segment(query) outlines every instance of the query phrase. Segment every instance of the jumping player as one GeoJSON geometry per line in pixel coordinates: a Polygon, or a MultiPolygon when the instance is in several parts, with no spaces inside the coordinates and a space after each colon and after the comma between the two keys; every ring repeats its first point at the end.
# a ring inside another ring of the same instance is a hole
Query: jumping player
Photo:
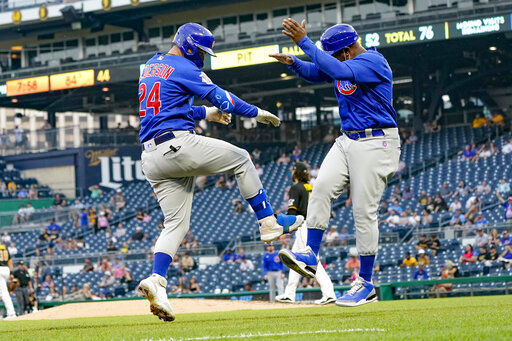
{"type": "Polygon", "coordinates": [[[328,28],[321,36],[322,51],[307,37],[304,20],[301,25],[291,19],[284,19],[283,24],[283,34],[291,38],[310,58],[312,62],[305,62],[293,56],[278,54],[271,55],[303,79],[312,82],[333,82],[336,96],[338,100],[342,134],[336,141],[323,161],[310,200],[307,217],[308,234],[307,239],[307,248],[299,252],[284,250],[280,251],[280,257],[284,264],[304,276],[313,277],[317,270],[318,254],[323,234],[328,226],[332,201],[338,197],[346,186],[350,186],[356,232],[356,247],[360,256],[361,266],[359,275],[353,283],[352,288],[335,303],[340,306],[355,306],[375,301],[377,298],[372,281],[373,264],[378,250],[379,235],[377,217],[377,209],[388,180],[397,170],[400,153],[400,143],[397,126],[397,116],[392,104],[392,72],[385,58],[373,48],[366,50],[359,42],[359,36],[351,25],[339,24],[328,28]]]}
{"type": "MultiPolygon", "coordinates": [[[[294,184],[289,191],[289,200],[288,215],[302,215],[306,217],[309,198],[313,187],[310,183],[310,175],[305,163],[297,162],[293,168],[292,179],[294,184]]],[[[336,297],[332,283],[322,264],[318,265],[315,277],[320,285],[322,293],[322,298],[315,301],[316,304],[323,305],[331,303],[336,301],[336,297]]],[[[287,285],[283,294],[276,297],[276,301],[284,303],[295,303],[296,289],[300,281],[301,275],[294,271],[290,271],[287,285]]],[[[307,228],[304,223],[295,233],[295,240],[291,250],[295,252],[302,250],[306,248],[307,232],[307,228]]]]}
{"type": "Polygon", "coordinates": [[[0,242],[0,297],[2,300],[7,311],[7,315],[6,319],[11,319],[16,317],[16,315],[11,297],[10,296],[7,285],[7,281],[9,280],[9,276],[13,268],[13,262],[11,258],[8,250],[6,246],[0,242]]]}
{"type": "Polygon", "coordinates": [[[139,81],[139,95],[141,126],[139,137],[144,149],[141,156],[143,172],[155,192],[165,217],[164,228],[155,244],[153,274],[139,283],[138,291],[150,301],[151,312],[166,321],[172,321],[175,317],[167,298],[166,287],[167,283],[166,276],[170,263],[189,228],[195,176],[227,173],[235,175],[242,195],[252,207],[259,223],[262,242],[268,242],[278,239],[282,234],[296,230],[305,219],[301,216],[274,215],[273,211],[248,152],[221,140],[195,135],[195,121],[205,119],[226,124],[230,123],[232,113],[247,117],[254,117],[258,122],[278,126],[280,119],[268,112],[243,101],[231,93],[216,86],[200,68],[203,68],[205,54],[215,56],[213,50],[214,38],[210,31],[198,24],[189,23],[181,26],[176,33],[171,50],[166,54],[158,53],[146,63],[139,81]],[[207,100],[216,107],[192,106],[194,96],[207,100]]]}

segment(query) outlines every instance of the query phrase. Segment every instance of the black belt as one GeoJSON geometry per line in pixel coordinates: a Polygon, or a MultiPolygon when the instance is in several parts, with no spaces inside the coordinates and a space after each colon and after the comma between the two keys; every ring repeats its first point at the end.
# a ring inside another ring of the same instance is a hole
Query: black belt
{"type": "MultiPolygon", "coordinates": [[[[342,129],[341,133],[346,135],[349,138],[353,140],[357,140],[361,138],[367,138],[365,130],[355,131],[343,131],[342,129]]],[[[383,130],[381,129],[371,129],[371,135],[375,137],[378,136],[384,136],[385,134],[383,130]]]]}
{"type": "MultiPolygon", "coordinates": [[[[165,132],[157,136],[153,139],[154,141],[155,146],[156,146],[172,139],[175,138],[175,134],[171,131],[167,131],[169,132],[165,132]]],[[[191,134],[195,134],[195,131],[189,130],[191,131],[187,131],[191,134]]]]}

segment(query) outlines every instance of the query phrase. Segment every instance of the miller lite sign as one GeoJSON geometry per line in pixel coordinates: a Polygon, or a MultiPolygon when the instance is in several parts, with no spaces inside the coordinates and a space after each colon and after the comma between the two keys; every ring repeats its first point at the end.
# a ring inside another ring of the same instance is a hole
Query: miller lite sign
{"type": "Polygon", "coordinates": [[[145,181],[145,177],[142,171],[140,156],[140,148],[134,147],[119,147],[121,148],[87,149],[83,152],[86,160],[86,168],[87,186],[97,184],[100,186],[113,189],[117,189],[129,182],[138,181],[145,181]]]}

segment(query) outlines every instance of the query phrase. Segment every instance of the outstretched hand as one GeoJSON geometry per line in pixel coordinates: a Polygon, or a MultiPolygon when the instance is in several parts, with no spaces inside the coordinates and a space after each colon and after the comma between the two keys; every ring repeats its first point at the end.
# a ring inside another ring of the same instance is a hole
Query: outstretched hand
{"type": "Polygon", "coordinates": [[[276,54],[269,54],[269,57],[275,58],[278,62],[288,65],[292,65],[294,62],[294,60],[290,55],[278,53],[276,54]]]}
{"type": "Polygon", "coordinates": [[[281,32],[285,35],[291,38],[295,44],[298,44],[300,40],[306,36],[307,35],[305,23],[305,20],[302,20],[302,22],[299,26],[298,22],[290,18],[286,19],[284,19],[282,25],[285,29],[281,32]]]}
{"type": "Polygon", "coordinates": [[[230,123],[231,121],[231,114],[227,113],[221,111],[215,107],[206,107],[206,117],[205,117],[207,121],[216,122],[226,125],[230,123]]]}

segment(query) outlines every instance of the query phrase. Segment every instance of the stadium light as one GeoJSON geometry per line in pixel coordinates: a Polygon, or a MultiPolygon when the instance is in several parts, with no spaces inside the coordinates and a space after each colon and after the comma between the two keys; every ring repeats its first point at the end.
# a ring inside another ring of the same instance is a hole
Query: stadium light
{"type": "Polygon", "coordinates": [[[489,49],[491,51],[496,51],[497,49],[497,47],[495,46],[490,46],[489,49]]]}
{"type": "Polygon", "coordinates": [[[283,78],[287,77],[287,74],[286,73],[282,73],[281,72],[280,77],[283,78]]]}

